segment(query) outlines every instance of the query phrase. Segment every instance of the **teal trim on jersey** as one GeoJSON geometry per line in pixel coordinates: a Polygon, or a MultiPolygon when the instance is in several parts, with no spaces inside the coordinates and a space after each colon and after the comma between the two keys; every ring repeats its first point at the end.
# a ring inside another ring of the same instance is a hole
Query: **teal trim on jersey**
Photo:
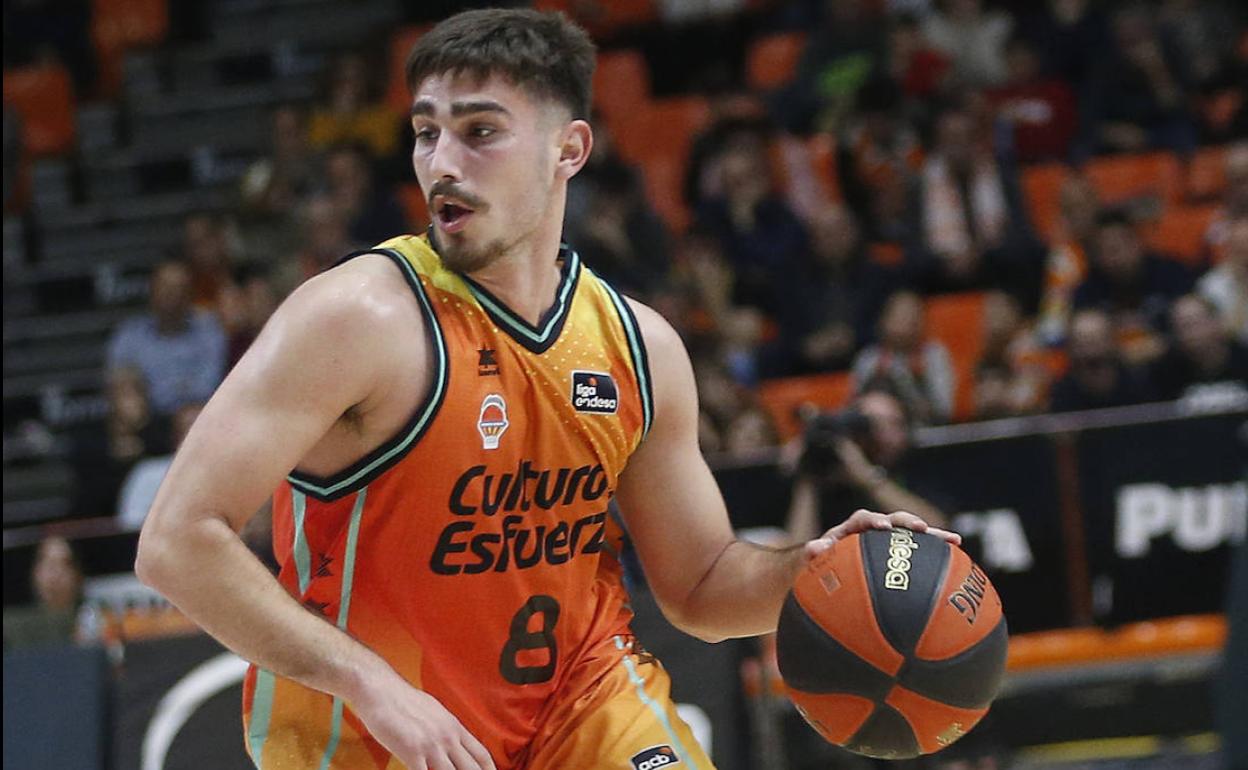
{"type": "Polygon", "coordinates": [[[289,474],[286,479],[295,488],[322,499],[331,499],[349,492],[361,482],[366,483],[407,452],[428,426],[440,407],[448,388],[449,366],[446,341],[432,305],[414,268],[400,253],[389,249],[373,252],[386,255],[400,265],[418,298],[430,327],[430,336],[434,343],[436,358],[435,377],[430,395],[414,420],[409,422],[401,436],[381,446],[346,471],[328,479],[321,479],[298,473],[289,474]]]}
{"type": "Polygon", "coordinates": [[[621,295],[605,281],[595,276],[607,292],[616,308],[628,340],[634,371],[638,381],[643,413],[643,439],[647,435],[653,421],[653,406],[651,382],[647,355],[642,337],[634,315],[621,295]]]}
{"type": "Polygon", "coordinates": [[[310,553],[304,526],[306,510],[306,496],[298,490],[292,490],[292,501],[294,528],[293,554],[298,580],[300,598],[306,593],[310,580],[310,553]]]}
{"type": "Polygon", "coordinates": [[[663,706],[652,699],[644,690],[645,681],[637,671],[636,667],[621,637],[617,636],[613,639],[618,650],[626,652],[621,661],[627,670],[631,682],[635,687],[639,698],[656,716],[671,740],[673,749],[677,754],[678,758],[688,764],[693,770],[697,770],[698,766],[694,763],[690,754],[684,747],[674,729],[663,706]]]}
{"type": "Polygon", "coordinates": [[[568,262],[556,299],[556,303],[542,328],[535,327],[516,315],[509,309],[472,280],[465,277],[465,283],[472,295],[487,311],[492,318],[506,326],[509,331],[519,335],[534,345],[546,345],[557,328],[561,328],[561,323],[568,311],[572,289],[576,286],[580,263],[579,255],[574,251],[568,250],[568,262]]]}
{"type": "MultiPolygon", "coordinates": [[[[354,570],[360,522],[365,505],[367,486],[357,493],[349,524],[343,565],[343,572],[337,623],[337,628],[346,631],[352,594],[354,570]]],[[[330,736],[319,770],[327,770],[340,742],[343,710],[343,702],[340,698],[334,697],[330,736]]]]}
{"type": "Polygon", "coordinates": [[[263,749],[270,723],[274,696],[275,678],[271,672],[261,668],[257,668],[251,715],[247,737],[247,744],[249,755],[257,768],[262,768],[263,749]]]}

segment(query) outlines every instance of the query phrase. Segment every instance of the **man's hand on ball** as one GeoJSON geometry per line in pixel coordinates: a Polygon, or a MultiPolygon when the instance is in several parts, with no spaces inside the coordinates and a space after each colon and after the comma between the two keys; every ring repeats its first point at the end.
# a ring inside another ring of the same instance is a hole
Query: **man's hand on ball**
{"type": "Polygon", "coordinates": [[[961,536],[957,533],[930,526],[921,518],[909,512],[899,511],[887,514],[860,509],[843,522],[824,533],[821,537],[806,543],[803,552],[805,561],[809,562],[821,554],[831,549],[837,541],[849,535],[874,529],[886,530],[899,527],[936,536],[954,545],[961,545],[961,536]]]}

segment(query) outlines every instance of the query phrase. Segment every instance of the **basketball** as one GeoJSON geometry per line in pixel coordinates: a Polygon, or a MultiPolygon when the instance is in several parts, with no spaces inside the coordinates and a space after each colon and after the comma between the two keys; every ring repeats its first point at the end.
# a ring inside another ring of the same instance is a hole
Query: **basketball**
{"type": "Polygon", "coordinates": [[[962,550],[934,536],[897,528],[850,535],[814,560],[799,575],[783,606],[777,632],[778,663],[789,697],[808,722],[829,742],[868,757],[900,759],[938,751],[964,735],[985,715],[1004,674],[1008,632],[1000,600],[985,574],[962,550]]]}

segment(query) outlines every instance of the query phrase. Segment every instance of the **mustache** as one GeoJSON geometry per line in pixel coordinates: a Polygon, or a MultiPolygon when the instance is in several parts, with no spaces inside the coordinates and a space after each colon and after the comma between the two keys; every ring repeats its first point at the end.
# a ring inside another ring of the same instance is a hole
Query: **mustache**
{"type": "Polygon", "coordinates": [[[460,201],[476,211],[487,207],[486,201],[461,188],[457,183],[444,179],[440,179],[431,186],[428,196],[428,207],[431,212],[434,208],[433,200],[437,196],[441,195],[460,201]]]}

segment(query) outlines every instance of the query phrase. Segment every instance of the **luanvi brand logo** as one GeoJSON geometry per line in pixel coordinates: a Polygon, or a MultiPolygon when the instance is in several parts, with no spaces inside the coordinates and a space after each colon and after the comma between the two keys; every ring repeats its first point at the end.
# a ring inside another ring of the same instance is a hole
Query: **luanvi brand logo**
{"type": "Polygon", "coordinates": [[[629,760],[635,770],[654,770],[676,764],[681,761],[672,748],[666,744],[645,749],[635,755],[629,760]]]}
{"type": "Polygon", "coordinates": [[[572,372],[572,390],[571,397],[574,408],[579,412],[602,414],[612,414],[618,411],[618,393],[616,385],[610,374],[577,370],[572,372]]]}
{"type": "Polygon", "coordinates": [[[887,589],[907,591],[909,584],[909,572],[911,568],[911,557],[913,552],[920,547],[914,539],[912,533],[903,529],[897,529],[890,533],[889,557],[887,561],[887,571],[884,578],[884,585],[887,589]]]}
{"type": "Polygon", "coordinates": [[[978,610],[984,599],[988,581],[986,576],[977,565],[972,564],[971,570],[958,589],[950,594],[947,601],[961,614],[967,619],[968,624],[973,624],[976,619],[978,610]]]}
{"type": "Polygon", "coordinates": [[[506,402],[500,394],[489,394],[483,400],[478,421],[478,429],[483,441],[483,448],[489,450],[497,449],[503,434],[509,425],[506,402]]]}

